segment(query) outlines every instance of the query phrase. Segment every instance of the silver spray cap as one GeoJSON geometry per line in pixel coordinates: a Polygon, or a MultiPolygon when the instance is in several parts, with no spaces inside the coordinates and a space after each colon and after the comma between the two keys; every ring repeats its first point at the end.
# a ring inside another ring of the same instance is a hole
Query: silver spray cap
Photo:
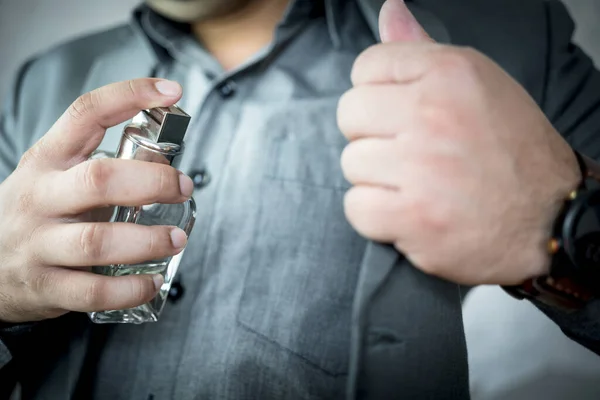
{"type": "Polygon", "coordinates": [[[132,123],[126,126],[118,149],[115,156],[122,159],[132,159],[159,163],[177,166],[184,149],[184,139],[191,117],[177,106],[161,107],[142,111],[133,118],[132,123]]]}
{"type": "Polygon", "coordinates": [[[139,123],[146,126],[152,136],[148,138],[158,143],[170,143],[182,146],[184,137],[190,121],[191,117],[176,105],[168,107],[159,107],[141,111],[133,120],[134,123],[139,123]]]}

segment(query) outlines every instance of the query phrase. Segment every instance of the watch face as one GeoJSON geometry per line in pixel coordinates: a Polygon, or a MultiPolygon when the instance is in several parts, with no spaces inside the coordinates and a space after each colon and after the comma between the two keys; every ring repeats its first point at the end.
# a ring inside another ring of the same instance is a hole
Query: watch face
{"type": "Polygon", "coordinates": [[[596,275],[600,275],[600,190],[595,190],[586,192],[574,200],[571,208],[565,218],[563,237],[564,246],[572,261],[576,267],[587,274],[596,275]]]}
{"type": "Polygon", "coordinates": [[[596,232],[589,232],[578,237],[574,242],[576,258],[575,260],[577,266],[590,272],[590,273],[596,270],[600,273],[600,233],[596,232]]]}

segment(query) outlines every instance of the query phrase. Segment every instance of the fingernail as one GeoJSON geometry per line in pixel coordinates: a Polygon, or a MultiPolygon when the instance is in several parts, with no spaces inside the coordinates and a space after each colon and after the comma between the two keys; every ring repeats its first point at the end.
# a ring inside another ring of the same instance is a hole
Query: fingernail
{"type": "Polygon", "coordinates": [[[401,42],[408,42],[426,40],[431,40],[420,24],[408,8],[403,0],[387,0],[381,8],[379,21],[380,27],[380,35],[383,43],[396,41],[401,42]]]}
{"type": "Polygon", "coordinates": [[[164,279],[162,275],[156,274],[158,275],[153,275],[152,279],[154,284],[155,288],[156,291],[160,290],[164,282],[164,279]]]}
{"type": "Polygon", "coordinates": [[[177,82],[166,80],[161,80],[155,83],[156,90],[162,94],[166,96],[172,97],[180,95],[182,90],[181,86],[177,82]]]}
{"type": "Polygon", "coordinates": [[[184,174],[180,172],[179,175],[179,180],[180,190],[181,194],[185,197],[191,197],[193,193],[194,189],[194,184],[191,178],[184,174]]]}
{"type": "Polygon", "coordinates": [[[183,249],[186,245],[187,241],[187,237],[186,233],[181,229],[179,228],[175,228],[171,231],[170,235],[172,244],[175,249],[183,249]]]}

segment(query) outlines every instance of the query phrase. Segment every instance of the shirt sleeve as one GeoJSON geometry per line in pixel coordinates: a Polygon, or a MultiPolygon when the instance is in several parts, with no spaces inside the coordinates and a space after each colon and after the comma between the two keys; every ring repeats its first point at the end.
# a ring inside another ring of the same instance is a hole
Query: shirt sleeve
{"type": "MultiPolygon", "coordinates": [[[[546,9],[548,25],[548,68],[545,75],[546,82],[542,108],[557,129],[575,150],[600,161],[600,72],[594,66],[590,58],[572,42],[574,24],[565,7],[560,1],[546,1],[546,9]]],[[[582,310],[570,314],[533,301],[538,308],[559,325],[566,335],[600,355],[600,300],[594,300],[582,310]]]]}

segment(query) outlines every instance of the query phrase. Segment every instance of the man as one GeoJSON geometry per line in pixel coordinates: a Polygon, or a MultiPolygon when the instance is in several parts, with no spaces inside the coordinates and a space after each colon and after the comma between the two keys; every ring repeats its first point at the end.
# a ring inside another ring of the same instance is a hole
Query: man
{"type": "MultiPolygon", "coordinates": [[[[292,1],[282,0],[153,0],[136,11],[131,25],[75,41],[48,52],[23,67],[2,121],[0,208],[0,318],[3,322],[2,385],[20,382],[24,398],[222,399],[397,398],[468,399],[466,355],[461,320],[461,285],[495,284],[513,287],[531,279],[551,285],[558,267],[546,244],[558,255],[562,245],[551,238],[581,181],[585,158],[576,155],[567,143],[591,157],[598,157],[600,117],[600,74],[570,41],[573,25],[558,1],[421,1],[408,3],[418,22],[402,2],[391,0],[383,6],[377,30],[378,2],[365,0],[292,1]],[[158,323],[139,326],[91,326],[80,312],[131,307],[152,299],[163,279],[154,276],[102,277],[85,272],[87,266],[137,262],[179,253],[187,241],[178,229],[89,222],[88,211],[108,205],[180,202],[194,194],[200,212],[180,270],[182,296],[168,305],[158,323]],[[180,168],[194,180],[166,166],[120,160],[86,160],[97,147],[114,151],[120,129],[104,130],[129,119],[141,109],[178,103],[195,118],[187,137],[187,155],[180,168]]],[[[600,305],[570,284],[584,276],[564,273],[555,289],[566,296],[537,296],[532,300],[578,342],[600,352],[600,305]],[[577,300],[576,312],[564,312],[565,299],[577,300]]],[[[586,282],[594,292],[596,280],[586,282]]]]}

